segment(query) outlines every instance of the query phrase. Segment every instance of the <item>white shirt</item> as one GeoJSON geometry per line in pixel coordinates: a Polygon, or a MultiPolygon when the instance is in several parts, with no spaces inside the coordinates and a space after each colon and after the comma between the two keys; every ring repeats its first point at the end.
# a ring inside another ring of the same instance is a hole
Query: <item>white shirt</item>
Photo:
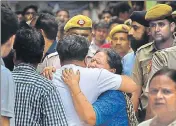
{"type": "Polygon", "coordinates": [[[44,69],[46,67],[52,66],[56,68],[57,69],[59,69],[61,67],[60,63],[60,59],[58,53],[56,52],[49,54],[44,58],[43,62],[38,64],[37,69],[37,70],[40,74],[44,69]]]}
{"type": "Polygon", "coordinates": [[[56,85],[57,88],[60,93],[63,104],[65,109],[66,115],[68,122],[69,126],[85,126],[86,124],[82,121],[80,119],[74,107],[74,106],[70,92],[67,86],[68,85],[65,85],[61,78],[62,74],[62,70],[65,68],[73,68],[74,72],[75,71],[79,69],[80,73],[80,83],[79,83],[81,90],[84,94],[90,103],[91,103],[95,102],[100,94],[106,91],[111,89],[113,90],[117,90],[121,85],[122,79],[120,75],[114,74],[104,69],[92,68],[85,68],[71,64],[70,65],[66,65],[57,70],[53,77],[53,81],[54,85],[56,85]]]}
{"type": "MultiPolygon", "coordinates": [[[[150,125],[152,121],[155,117],[151,119],[150,119],[139,124],[138,126],[150,126],[150,125]]],[[[176,126],[176,120],[174,121],[167,126],[176,126]]]]}

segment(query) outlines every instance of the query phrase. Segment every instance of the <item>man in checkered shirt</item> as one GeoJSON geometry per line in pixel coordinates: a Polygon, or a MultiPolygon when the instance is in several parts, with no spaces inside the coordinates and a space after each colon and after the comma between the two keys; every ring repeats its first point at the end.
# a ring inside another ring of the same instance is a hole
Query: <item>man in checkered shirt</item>
{"type": "Polygon", "coordinates": [[[16,85],[15,114],[15,122],[16,126],[67,126],[67,122],[60,95],[56,90],[56,88],[51,82],[40,75],[36,72],[36,68],[38,64],[41,60],[43,55],[44,45],[44,39],[42,35],[37,31],[34,29],[31,28],[27,29],[22,29],[17,32],[14,44],[15,54],[16,54],[14,64],[15,62],[15,67],[13,73],[14,80],[16,85]]]}

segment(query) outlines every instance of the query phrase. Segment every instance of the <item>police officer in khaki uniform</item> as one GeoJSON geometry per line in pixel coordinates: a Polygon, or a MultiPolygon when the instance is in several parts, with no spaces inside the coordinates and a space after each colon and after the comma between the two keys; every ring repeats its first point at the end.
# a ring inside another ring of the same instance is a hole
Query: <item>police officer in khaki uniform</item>
{"type": "Polygon", "coordinates": [[[89,17],[82,15],[77,15],[73,17],[72,17],[66,24],[64,28],[64,30],[67,36],[68,35],[74,34],[83,36],[87,38],[88,38],[89,42],[91,42],[92,28],[92,21],[89,17]]]}
{"type": "Polygon", "coordinates": [[[150,22],[149,23],[151,36],[153,37],[154,41],[147,44],[139,48],[137,52],[136,51],[136,56],[135,63],[133,68],[132,77],[135,82],[139,85],[139,89],[133,94],[137,98],[141,98],[143,108],[146,108],[148,102],[147,95],[146,93],[145,95],[145,89],[147,84],[149,72],[151,71],[151,60],[154,53],[158,50],[171,47],[175,45],[176,45],[173,38],[173,34],[175,26],[175,24],[171,15],[172,11],[172,9],[169,5],[163,4],[158,4],[148,10],[145,16],[145,19],[150,22]]]}
{"type": "MultiPolygon", "coordinates": [[[[91,41],[92,27],[92,21],[89,17],[82,15],[77,15],[73,17],[66,23],[66,24],[64,28],[65,35],[69,35],[74,34],[83,36],[89,39],[89,41],[91,41]]],[[[59,56],[57,52],[53,53],[52,53],[45,58],[43,62],[44,62],[43,64],[44,68],[43,69],[42,74],[49,79],[52,79],[52,72],[55,72],[56,68],[59,68],[60,66],[60,61],[59,56]],[[56,66],[57,65],[59,66],[56,66]]]]}
{"type": "MultiPolygon", "coordinates": [[[[164,67],[167,67],[172,69],[176,69],[176,46],[172,46],[174,47],[167,48],[163,50],[158,51],[153,55],[152,62],[152,66],[151,71],[149,75],[149,79],[148,82],[149,82],[150,79],[154,74],[156,72],[164,67]]],[[[172,12],[172,17],[175,18],[176,16],[176,11],[172,12]]],[[[146,92],[148,92],[148,83],[147,84],[146,92]]],[[[174,35],[174,39],[175,39],[176,39],[175,32],[174,35]]],[[[173,41],[176,41],[176,40],[175,40],[173,41]]]]}
{"type": "Polygon", "coordinates": [[[121,57],[125,56],[126,54],[132,52],[132,50],[130,46],[130,42],[128,37],[128,33],[130,29],[129,26],[128,26],[124,24],[120,24],[116,26],[111,30],[109,35],[111,39],[111,48],[115,50],[121,57]]]}

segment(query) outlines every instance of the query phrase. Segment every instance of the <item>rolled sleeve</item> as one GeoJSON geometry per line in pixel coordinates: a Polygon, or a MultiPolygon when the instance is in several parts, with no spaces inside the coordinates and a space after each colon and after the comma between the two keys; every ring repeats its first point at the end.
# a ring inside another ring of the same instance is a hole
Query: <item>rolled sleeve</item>
{"type": "Polygon", "coordinates": [[[118,90],[120,88],[122,81],[122,79],[120,75],[116,74],[114,74],[104,69],[102,69],[101,73],[98,79],[98,86],[100,94],[108,90],[118,90]]]}

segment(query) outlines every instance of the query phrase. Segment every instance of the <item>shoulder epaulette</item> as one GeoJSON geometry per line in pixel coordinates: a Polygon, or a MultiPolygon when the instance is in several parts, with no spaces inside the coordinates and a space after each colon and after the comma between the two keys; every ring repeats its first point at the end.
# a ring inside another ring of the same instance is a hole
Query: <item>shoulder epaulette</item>
{"type": "Polygon", "coordinates": [[[146,44],[137,49],[137,51],[141,51],[139,50],[149,47],[154,43],[152,42],[150,42],[146,44]]]}

